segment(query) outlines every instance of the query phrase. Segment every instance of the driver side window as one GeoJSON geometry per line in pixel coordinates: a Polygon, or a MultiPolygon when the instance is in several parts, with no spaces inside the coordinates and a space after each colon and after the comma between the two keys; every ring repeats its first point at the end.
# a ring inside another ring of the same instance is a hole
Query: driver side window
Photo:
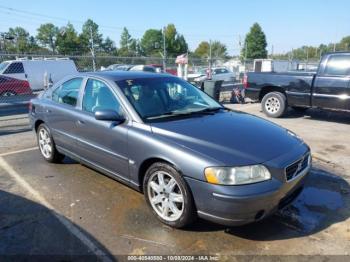
{"type": "Polygon", "coordinates": [[[107,85],[102,82],[98,80],[93,79],[89,79],[86,85],[82,105],[82,110],[90,113],[94,113],[99,110],[114,110],[121,114],[121,108],[119,103],[117,99],[107,85]]]}

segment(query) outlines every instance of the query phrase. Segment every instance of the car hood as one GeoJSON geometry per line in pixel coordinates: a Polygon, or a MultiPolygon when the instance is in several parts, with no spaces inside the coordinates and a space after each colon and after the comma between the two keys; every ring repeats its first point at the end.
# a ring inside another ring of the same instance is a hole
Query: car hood
{"type": "Polygon", "coordinates": [[[160,136],[198,153],[206,156],[225,165],[247,165],[265,162],[290,151],[295,147],[303,143],[295,134],[279,126],[261,118],[245,113],[233,111],[234,112],[219,112],[213,115],[196,116],[163,122],[152,123],[152,132],[156,135],[160,136]]]}

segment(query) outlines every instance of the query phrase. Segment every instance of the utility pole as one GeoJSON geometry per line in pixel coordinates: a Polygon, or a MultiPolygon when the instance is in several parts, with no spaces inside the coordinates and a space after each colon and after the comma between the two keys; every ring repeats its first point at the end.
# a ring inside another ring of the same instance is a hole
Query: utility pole
{"type": "Polygon", "coordinates": [[[247,71],[246,68],[247,52],[248,43],[246,40],[245,42],[245,46],[244,61],[244,65],[245,71],[247,71]]]}
{"type": "Polygon", "coordinates": [[[166,56],[167,58],[166,49],[166,42],[165,33],[166,29],[164,25],[163,30],[163,71],[166,72],[166,56]]]}
{"type": "Polygon", "coordinates": [[[270,59],[273,59],[274,47],[274,45],[272,45],[271,48],[271,55],[270,59]]]}
{"type": "Polygon", "coordinates": [[[93,35],[92,28],[91,26],[89,27],[90,31],[90,38],[91,46],[90,48],[92,57],[93,67],[93,71],[96,71],[95,53],[94,44],[93,35]]]}
{"type": "Polygon", "coordinates": [[[318,51],[318,47],[316,47],[315,56],[316,59],[317,57],[318,51]]]}
{"type": "Polygon", "coordinates": [[[211,71],[212,67],[212,42],[210,39],[209,44],[209,59],[208,74],[208,78],[211,79],[212,75],[212,69],[211,71]]]}

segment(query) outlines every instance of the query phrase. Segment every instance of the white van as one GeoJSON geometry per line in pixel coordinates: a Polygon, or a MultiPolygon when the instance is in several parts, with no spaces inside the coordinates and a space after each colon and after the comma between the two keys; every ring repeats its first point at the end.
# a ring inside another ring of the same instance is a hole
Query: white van
{"type": "Polygon", "coordinates": [[[33,91],[42,90],[47,87],[49,80],[55,83],[60,80],[67,75],[76,74],[77,70],[74,61],[69,59],[63,59],[56,58],[52,59],[40,59],[34,60],[21,59],[1,62],[0,67],[0,75],[3,75],[21,80],[25,80],[28,81],[30,86],[33,91]]]}

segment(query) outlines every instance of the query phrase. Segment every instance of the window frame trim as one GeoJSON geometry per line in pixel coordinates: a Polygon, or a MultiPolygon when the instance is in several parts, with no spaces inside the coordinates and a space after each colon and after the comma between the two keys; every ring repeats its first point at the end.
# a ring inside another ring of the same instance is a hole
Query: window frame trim
{"type": "Polygon", "coordinates": [[[83,86],[81,87],[81,91],[79,95],[80,99],[79,100],[79,105],[77,108],[83,113],[93,117],[95,120],[95,116],[93,112],[90,112],[83,110],[83,102],[85,94],[86,87],[89,80],[94,80],[99,81],[105,84],[112,94],[116,99],[120,106],[122,110],[123,115],[126,119],[127,120],[129,119],[129,115],[127,110],[126,109],[126,108],[121,101],[120,97],[118,95],[115,91],[114,88],[111,87],[110,84],[103,79],[102,79],[95,77],[87,76],[89,77],[85,77],[85,80],[83,86]]]}
{"type": "Polygon", "coordinates": [[[50,95],[51,99],[50,100],[54,103],[59,104],[57,105],[62,105],[66,106],[70,108],[78,108],[78,106],[80,103],[80,95],[82,87],[85,82],[85,77],[79,76],[75,76],[73,77],[68,79],[61,82],[57,87],[52,90],[50,95]],[[74,80],[75,79],[82,79],[82,81],[80,85],[78,94],[77,99],[77,101],[75,106],[65,103],[61,103],[57,101],[54,100],[53,97],[55,91],[63,86],[63,84],[64,84],[70,81],[74,80]]]}

